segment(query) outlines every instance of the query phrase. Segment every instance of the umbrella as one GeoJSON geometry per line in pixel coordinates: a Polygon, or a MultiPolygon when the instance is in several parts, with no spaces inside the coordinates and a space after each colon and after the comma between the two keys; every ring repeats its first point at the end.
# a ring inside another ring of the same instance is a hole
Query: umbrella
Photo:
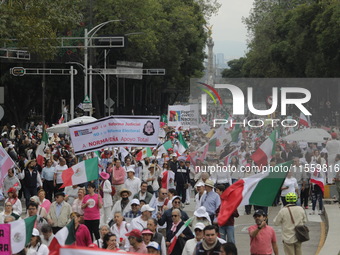
{"type": "Polygon", "coordinates": [[[83,116],[74,119],[66,123],[58,124],[46,129],[47,132],[50,133],[69,134],[69,126],[80,124],[84,124],[93,122],[97,120],[96,118],[89,116],[83,116]]]}
{"type": "Polygon", "coordinates": [[[320,142],[322,143],[331,138],[331,136],[329,133],[322,129],[316,128],[310,128],[312,129],[307,129],[299,130],[294,133],[282,138],[284,140],[288,141],[307,142],[311,142],[316,143],[320,142]]]}

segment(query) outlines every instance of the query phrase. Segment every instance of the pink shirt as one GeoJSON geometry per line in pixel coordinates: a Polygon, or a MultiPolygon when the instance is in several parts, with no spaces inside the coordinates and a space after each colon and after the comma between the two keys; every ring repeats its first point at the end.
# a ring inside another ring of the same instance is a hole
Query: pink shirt
{"type": "Polygon", "coordinates": [[[122,167],[116,168],[118,167],[114,167],[113,170],[112,175],[114,179],[112,182],[113,185],[119,185],[124,184],[125,179],[126,175],[125,169],[122,167]]]}
{"type": "MultiPolygon", "coordinates": [[[[275,232],[273,228],[267,225],[259,231],[259,233],[253,239],[251,236],[250,245],[250,253],[253,254],[273,254],[272,243],[277,241],[275,232]]],[[[258,226],[257,225],[253,225],[248,228],[248,232],[249,234],[258,228],[258,226]]]]}
{"type": "MultiPolygon", "coordinates": [[[[88,202],[89,200],[90,204],[88,206],[83,209],[84,213],[84,220],[99,220],[100,218],[100,209],[98,205],[98,194],[95,194],[92,196],[88,194],[83,198],[82,204],[84,204],[88,202]]],[[[102,199],[100,196],[100,200],[102,203],[102,199]]]]}

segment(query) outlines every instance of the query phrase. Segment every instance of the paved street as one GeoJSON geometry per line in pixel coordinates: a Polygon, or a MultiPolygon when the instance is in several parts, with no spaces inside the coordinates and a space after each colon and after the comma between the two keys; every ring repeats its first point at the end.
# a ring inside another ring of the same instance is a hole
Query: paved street
{"type": "MultiPolygon", "coordinates": [[[[250,254],[250,239],[247,228],[255,223],[252,215],[244,215],[244,208],[240,206],[239,211],[240,217],[235,219],[235,232],[236,244],[238,251],[240,255],[246,254],[250,254]]],[[[307,225],[310,231],[310,240],[302,245],[303,254],[310,255],[314,255],[318,251],[321,235],[322,237],[322,229],[324,229],[322,220],[320,215],[309,215],[311,209],[306,210],[308,221],[307,225]]],[[[269,225],[273,227],[277,235],[279,251],[279,254],[284,254],[283,249],[281,234],[281,230],[279,226],[274,226],[273,222],[273,218],[277,215],[281,207],[280,206],[276,207],[269,207],[269,225]]],[[[186,206],[184,210],[192,217],[194,209],[194,204],[192,201],[191,204],[186,206]]],[[[190,199],[193,201],[193,198],[190,199]]]]}

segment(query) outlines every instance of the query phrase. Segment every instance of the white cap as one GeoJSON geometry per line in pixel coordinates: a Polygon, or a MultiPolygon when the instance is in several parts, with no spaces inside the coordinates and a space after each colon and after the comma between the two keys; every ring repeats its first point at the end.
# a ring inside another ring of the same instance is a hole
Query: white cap
{"type": "Polygon", "coordinates": [[[134,171],[133,167],[128,167],[130,168],[127,168],[126,172],[131,172],[135,173],[135,169],[134,171]]]}
{"type": "Polygon", "coordinates": [[[179,156],[175,153],[174,153],[169,156],[173,157],[175,157],[179,156]]]}
{"type": "Polygon", "coordinates": [[[198,222],[194,227],[194,229],[198,229],[202,230],[206,227],[205,226],[202,222],[198,222]]]}
{"type": "Polygon", "coordinates": [[[160,247],[158,243],[154,241],[150,242],[147,246],[147,248],[153,248],[157,250],[160,250],[160,247]]]}
{"type": "Polygon", "coordinates": [[[40,236],[39,231],[35,228],[33,228],[32,235],[33,236],[40,236]]]}
{"type": "Polygon", "coordinates": [[[11,144],[7,147],[12,148],[14,148],[14,146],[15,145],[11,144]]]}
{"type": "Polygon", "coordinates": [[[134,204],[140,205],[140,201],[137,199],[132,199],[131,201],[131,205],[134,204]]]}
{"type": "Polygon", "coordinates": [[[13,125],[12,124],[11,128],[15,128],[17,126],[13,125]]]}
{"type": "Polygon", "coordinates": [[[150,206],[149,204],[146,204],[142,206],[141,211],[142,212],[148,211],[151,212],[155,210],[155,209],[150,206]]]}
{"type": "Polygon", "coordinates": [[[204,182],[199,181],[196,185],[196,187],[200,187],[205,186],[204,182]]]}

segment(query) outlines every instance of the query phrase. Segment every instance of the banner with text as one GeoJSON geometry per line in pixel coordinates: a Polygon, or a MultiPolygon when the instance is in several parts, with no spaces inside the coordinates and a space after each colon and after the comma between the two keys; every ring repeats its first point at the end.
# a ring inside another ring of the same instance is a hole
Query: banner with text
{"type": "Polygon", "coordinates": [[[70,134],[75,154],[79,154],[94,151],[102,148],[111,146],[114,147],[131,147],[135,146],[154,147],[158,145],[158,136],[160,121],[160,116],[109,116],[87,124],[70,126],[70,134]]]}
{"type": "Polygon", "coordinates": [[[9,255],[13,254],[11,252],[10,240],[11,242],[10,224],[0,224],[0,254],[5,255],[9,255]]]}
{"type": "Polygon", "coordinates": [[[198,125],[198,105],[169,105],[168,108],[168,126],[175,127],[182,127],[182,129],[188,129],[190,126],[193,127],[198,125]]]}

